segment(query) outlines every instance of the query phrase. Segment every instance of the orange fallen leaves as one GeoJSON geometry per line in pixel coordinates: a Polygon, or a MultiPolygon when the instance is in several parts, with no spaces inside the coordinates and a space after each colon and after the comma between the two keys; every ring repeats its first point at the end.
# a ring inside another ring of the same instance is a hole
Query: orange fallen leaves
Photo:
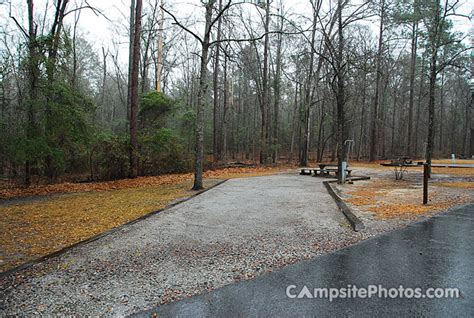
{"type": "Polygon", "coordinates": [[[443,191],[438,191],[436,187],[439,185],[462,189],[469,189],[473,184],[469,182],[459,182],[441,183],[431,186],[430,195],[430,202],[427,206],[422,204],[422,188],[413,184],[409,181],[403,180],[372,179],[371,181],[355,184],[355,188],[346,192],[351,196],[346,201],[362,210],[373,213],[377,219],[392,219],[396,218],[403,219],[411,219],[417,216],[447,209],[457,204],[469,202],[470,197],[462,192],[457,195],[443,191]]]}
{"type": "Polygon", "coordinates": [[[360,197],[356,196],[358,197],[352,197],[345,200],[347,202],[357,206],[366,206],[375,204],[375,202],[374,198],[368,197],[360,197]]]}
{"type": "Polygon", "coordinates": [[[470,189],[474,189],[474,182],[439,182],[441,183],[436,183],[437,187],[438,186],[453,188],[459,188],[470,189]]]}
{"type": "Polygon", "coordinates": [[[0,235],[0,244],[6,259],[0,265],[0,269],[4,270],[27,261],[52,252],[117,226],[156,209],[163,207],[170,198],[185,195],[183,189],[176,189],[160,195],[153,195],[151,191],[142,190],[138,194],[136,190],[123,190],[95,193],[71,194],[65,196],[57,197],[41,202],[34,202],[0,207],[2,218],[0,225],[3,231],[0,235]],[[155,202],[151,202],[154,197],[155,202]]]}
{"type": "MultiPolygon", "coordinates": [[[[45,195],[60,193],[68,193],[116,190],[122,189],[137,188],[152,186],[169,185],[178,184],[182,182],[188,181],[193,179],[193,173],[184,173],[180,174],[172,174],[157,176],[140,177],[132,179],[125,179],[102,182],[80,183],[61,183],[57,184],[33,186],[26,188],[6,184],[0,185],[0,199],[6,199],[18,197],[45,195]]],[[[231,178],[255,176],[275,173],[286,169],[289,167],[281,166],[275,167],[258,166],[254,167],[229,168],[205,171],[203,175],[206,178],[212,178],[227,179],[231,178]]]]}
{"type": "Polygon", "coordinates": [[[0,213],[2,217],[0,221],[0,244],[3,262],[0,263],[0,271],[4,270],[55,251],[133,220],[148,213],[164,207],[172,201],[190,195],[191,182],[185,182],[178,185],[164,185],[156,187],[133,188],[93,193],[75,193],[50,198],[44,201],[15,204],[0,207],[0,213]]]}
{"type": "Polygon", "coordinates": [[[393,169],[393,167],[389,167],[383,166],[380,164],[388,161],[384,160],[377,160],[379,161],[368,162],[360,161],[354,162],[350,162],[350,167],[353,168],[367,168],[381,170],[389,170],[393,169]]]}
{"type": "Polygon", "coordinates": [[[4,187],[0,189],[0,199],[5,199],[19,197],[42,195],[46,195],[58,193],[72,193],[81,192],[104,191],[131,188],[177,184],[191,179],[192,175],[188,173],[186,174],[176,174],[160,176],[145,177],[141,177],[133,179],[124,179],[112,181],[84,183],[64,183],[47,185],[33,186],[27,188],[19,187],[4,187]]]}
{"type": "Polygon", "coordinates": [[[467,177],[474,177],[474,168],[438,168],[434,167],[433,169],[432,167],[432,173],[435,174],[439,174],[456,176],[467,177]]]}
{"type": "MultiPolygon", "coordinates": [[[[432,163],[441,164],[450,164],[452,163],[452,159],[435,159],[437,160],[433,160],[432,163]]],[[[472,164],[473,162],[472,160],[466,159],[456,159],[455,162],[457,164],[472,164]]]]}
{"type": "Polygon", "coordinates": [[[385,219],[402,218],[412,218],[418,215],[423,215],[432,212],[447,209],[450,205],[447,203],[442,203],[426,205],[421,204],[399,203],[391,203],[389,204],[382,204],[372,209],[378,218],[385,219]]]}
{"type": "Polygon", "coordinates": [[[210,170],[205,172],[204,175],[205,178],[211,178],[228,179],[246,177],[251,177],[268,175],[278,173],[294,167],[286,166],[255,166],[257,167],[245,168],[227,168],[215,170],[210,170]]]}

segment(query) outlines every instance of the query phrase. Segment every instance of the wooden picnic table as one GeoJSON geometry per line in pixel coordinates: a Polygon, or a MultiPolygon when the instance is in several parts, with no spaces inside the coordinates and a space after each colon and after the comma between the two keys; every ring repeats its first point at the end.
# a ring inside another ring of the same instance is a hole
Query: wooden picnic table
{"type": "MultiPolygon", "coordinates": [[[[334,172],[337,177],[338,173],[338,166],[337,164],[329,163],[318,163],[319,169],[314,169],[314,176],[319,176],[328,175],[332,172],[334,172]]],[[[348,168],[346,168],[347,176],[350,177],[351,175],[352,170],[348,168]]]]}
{"type": "MultiPolygon", "coordinates": [[[[338,174],[338,166],[337,164],[329,163],[318,163],[319,169],[317,168],[304,167],[300,168],[301,172],[299,173],[302,175],[309,175],[313,174],[313,176],[326,176],[330,174],[331,173],[335,173],[336,177],[338,174]]],[[[352,170],[348,168],[346,170],[348,178],[349,176],[350,178],[352,170]]]]}
{"type": "Polygon", "coordinates": [[[311,175],[313,171],[316,175],[318,173],[315,171],[331,170],[335,170],[333,169],[326,169],[326,167],[331,168],[336,168],[337,171],[337,164],[327,163],[318,163],[319,169],[310,167],[304,167],[300,168],[301,172],[300,174],[303,175],[311,175]]]}
{"type": "Polygon", "coordinates": [[[325,169],[327,167],[333,167],[337,168],[338,166],[337,164],[325,163],[319,163],[318,165],[320,169],[325,169]]]}

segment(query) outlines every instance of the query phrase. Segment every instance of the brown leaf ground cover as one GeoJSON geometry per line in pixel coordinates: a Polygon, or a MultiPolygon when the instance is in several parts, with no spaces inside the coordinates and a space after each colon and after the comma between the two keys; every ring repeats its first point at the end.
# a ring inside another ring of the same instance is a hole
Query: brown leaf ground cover
{"type": "MultiPolygon", "coordinates": [[[[172,201],[192,195],[192,174],[188,173],[103,182],[75,184],[66,183],[33,187],[25,189],[17,187],[7,187],[0,190],[0,199],[13,198],[17,199],[0,201],[0,271],[4,271],[71,245],[136,219],[151,212],[165,207],[172,201]]],[[[289,167],[255,167],[253,168],[229,168],[205,172],[205,187],[208,187],[224,179],[274,174],[289,167]]]]}
{"type": "MultiPolygon", "coordinates": [[[[5,182],[0,183],[0,200],[21,197],[56,194],[57,193],[66,193],[116,190],[120,189],[137,188],[175,184],[193,179],[193,173],[183,173],[179,174],[171,174],[158,176],[140,177],[133,179],[125,179],[103,182],[77,183],[69,183],[67,182],[54,184],[33,186],[26,188],[5,182]]],[[[214,178],[227,179],[232,178],[256,176],[275,173],[290,168],[289,166],[255,166],[257,167],[231,168],[204,171],[204,178],[214,178]]]]}
{"type": "MultiPolygon", "coordinates": [[[[390,171],[394,168],[380,166],[380,162],[373,163],[355,163],[351,165],[360,173],[370,173],[373,178],[369,181],[358,181],[353,185],[340,187],[346,201],[361,211],[372,213],[376,219],[382,220],[387,219],[402,219],[406,220],[428,215],[445,210],[456,205],[472,202],[474,183],[472,179],[474,175],[474,168],[433,168],[433,178],[429,185],[429,205],[422,205],[422,168],[411,168],[403,180],[395,180],[390,171]]],[[[450,160],[435,160],[434,163],[450,163],[450,160]]],[[[457,163],[473,163],[468,160],[458,160],[457,163]]]]}
{"type": "Polygon", "coordinates": [[[444,187],[457,188],[470,189],[474,189],[474,182],[439,182],[441,183],[437,183],[436,185],[444,187]]]}

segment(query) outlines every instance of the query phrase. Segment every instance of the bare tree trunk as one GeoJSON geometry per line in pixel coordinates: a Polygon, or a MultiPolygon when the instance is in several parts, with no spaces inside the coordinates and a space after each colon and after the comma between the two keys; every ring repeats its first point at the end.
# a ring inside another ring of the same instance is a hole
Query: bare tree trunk
{"type": "Polygon", "coordinates": [[[359,161],[362,147],[364,133],[364,129],[366,126],[365,107],[367,95],[367,74],[368,73],[364,72],[363,84],[362,95],[361,109],[360,116],[359,137],[357,155],[357,161],[359,161]]]}
{"type": "MultiPolygon", "coordinates": [[[[221,158],[222,160],[219,148],[218,128],[219,102],[219,69],[220,47],[219,42],[215,47],[215,57],[213,77],[213,92],[214,96],[213,103],[213,156],[214,162],[218,162],[221,158]]],[[[217,40],[220,41],[221,37],[222,22],[220,18],[217,24],[217,40]]],[[[219,0],[219,11],[223,10],[222,9],[222,0],[219,0]]]]}
{"type": "MultiPolygon", "coordinates": [[[[160,26],[162,23],[162,19],[157,18],[158,0],[155,0],[152,11],[148,19],[147,32],[144,44],[143,53],[143,60],[141,66],[141,93],[146,92],[149,88],[149,79],[148,77],[149,73],[150,59],[154,60],[153,59],[153,54],[150,54],[150,48],[152,45],[153,34],[156,21],[160,26]]],[[[158,32],[158,37],[157,60],[162,58],[162,44],[162,37],[160,40],[161,33],[161,29],[158,32]]],[[[155,73],[159,65],[162,61],[158,62],[158,60],[155,64],[155,73]]],[[[161,8],[161,12],[163,15],[163,11],[161,8]]],[[[156,84],[156,76],[155,78],[155,86],[156,84]]],[[[161,68],[159,71],[161,72],[161,68]]]]}
{"type": "Polygon", "coordinates": [[[381,8],[380,10],[381,16],[379,32],[378,49],[376,65],[376,85],[375,94],[372,112],[372,119],[371,138],[369,158],[369,161],[373,161],[377,159],[377,148],[378,116],[378,112],[380,96],[381,65],[382,56],[383,52],[383,32],[384,28],[385,8],[385,0],[381,0],[381,8]]]}
{"type": "Polygon", "coordinates": [[[342,179],[343,171],[342,162],[346,156],[345,151],[344,142],[347,138],[347,131],[345,113],[345,77],[344,50],[343,23],[342,18],[343,0],[338,0],[338,43],[336,60],[337,78],[337,91],[336,95],[337,115],[337,146],[338,168],[338,183],[342,183],[342,179]]]}
{"type": "MultiPolygon", "coordinates": [[[[281,32],[278,36],[277,48],[276,57],[276,68],[274,82],[274,101],[273,136],[273,140],[272,144],[273,148],[272,158],[274,165],[278,160],[278,127],[279,113],[281,93],[281,63],[282,58],[281,54],[282,42],[282,36],[281,32]]],[[[283,29],[283,14],[280,18],[280,23],[279,30],[282,31],[283,29]]]]}
{"type": "Polygon", "coordinates": [[[320,119],[319,122],[318,140],[317,143],[317,153],[316,160],[317,162],[321,162],[323,158],[323,152],[324,128],[324,121],[326,116],[324,106],[324,100],[321,105],[320,119]]]}
{"type": "MultiPolygon", "coordinates": [[[[470,121],[472,120],[470,116],[469,110],[469,106],[470,106],[468,101],[465,102],[465,107],[464,111],[465,115],[464,129],[462,148],[462,153],[465,154],[470,158],[472,155],[468,146],[467,142],[469,133],[470,121]]],[[[454,143],[454,134],[452,140],[454,143]]],[[[472,100],[471,103],[472,105],[472,100]]]]}
{"type": "Polygon", "coordinates": [[[270,20],[270,11],[269,0],[267,0],[265,8],[265,35],[264,42],[263,63],[262,86],[262,95],[260,108],[261,108],[261,133],[260,162],[262,164],[266,164],[268,161],[268,126],[269,96],[268,76],[269,44],[269,33],[268,35],[270,20]]]}
{"type": "Polygon", "coordinates": [[[435,127],[435,96],[436,90],[437,66],[439,44],[442,30],[442,23],[440,15],[440,7],[438,1],[434,15],[434,20],[430,30],[428,30],[430,61],[430,66],[428,111],[428,130],[425,159],[426,159],[426,163],[431,164],[433,155],[435,127]]]}
{"type": "Polygon", "coordinates": [[[440,118],[439,123],[439,144],[438,151],[439,149],[439,154],[443,155],[443,131],[444,129],[443,124],[445,119],[444,118],[444,89],[445,79],[444,70],[441,75],[441,86],[439,91],[440,95],[440,100],[439,105],[440,109],[439,118],[440,118]]]}
{"type": "Polygon", "coordinates": [[[434,128],[435,104],[436,77],[437,73],[437,48],[432,48],[431,56],[430,73],[429,91],[428,110],[428,130],[426,151],[425,158],[427,163],[431,165],[433,154],[434,138],[434,134],[435,126],[434,128]]]}
{"type": "Polygon", "coordinates": [[[164,29],[163,31],[164,23],[164,12],[163,8],[164,4],[164,0],[162,0],[161,9],[161,14],[159,22],[158,39],[157,57],[157,61],[155,67],[155,88],[157,92],[161,92],[162,91],[161,82],[161,75],[163,63],[163,37],[164,29]]]}
{"type": "Polygon", "coordinates": [[[128,79],[127,102],[127,118],[128,128],[130,128],[130,120],[131,100],[131,89],[133,61],[133,48],[134,36],[135,16],[135,12],[136,0],[131,0],[130,10],[129,37],[129,48],[128,79]]]}
{"type": "Polygon", "coordinates": [[[145,40],[143,51],[143,62],[138,64],[141,65],[140,76],[140,93],[144,93],[147,91],[148,87],[148,69],[150,62],[149,50],[150,48],[151,34],[150,36],[151,31],[149,31],[148,34],[147,38],[145,40]]]}
{"type": "Polygon", "coordinates": [[[303,142],[301,151],[300,166],[307,166],[308,164],[309,151],[310,139],[310,130],[311,126],[310,122],[311,108],[311,102],[312,96],[311,92],[313,85],[314,56],[314,48],[316,31],[317,19],[318,16],[317,7],[313,6],[313,22],[310,46],[311,44],[308,76],[306,80],[305,88],[304,111],[304,129],[303,142]]]}
{"type": "Polygon", "coordinates": [[[397,131],[396,126],[396,120],[397,100],[397,89],[398,88],[394,87],[393,94],[392,119],[391,117],[391,138],[390,153],[393,158],[397,154],[394,152],[399,150],[395,148],[395,136],[397,131]]]}
{"type": "MultiPolygon", "coordinates": [[[[452,119],[450,127],[449,145],[450,153],[456,153],[457,146],[456,139],[456,134],[458,119],[458,112],[455,106],[455,102],[453,98],[450,104],[450,108],[455,110],[453,113],[452,119]]],[[[463,142],[461,145],[461,154],[465,156],[466,152],[464,152],[465,138],[463,138],[463,142]]],[[[466,117],[464,122],[466,123],[468,119],[466,117]]],[[[466,126],[462,128],[464,128],[466,131],[467,127],[466,126]]],[[[464,132],[463,137],[467,136],[464,132]]]]}
{"type": "MultiPolygon", "coordinates": [[[[413,144],[412,140],[413,120],[414,101],[415,77],[416,68],[417,50],[417,41],[418,23],[413,21],[412,30],[411,55],[410,70],[410,81],[409,104],[408,120],[407,139],[406,149],[405,151],[408,156],[413,157],[414,153],[412,145],[413,144]]],[[[416,6],[416,0],[415,1],[416,6]]]]}
{"type": "Polygon", "coordinates": [[[204,145],[204,111],[206,100],[206,94],[208,86],[207,81],[207,74],[208,72],[207,67],[210,38],[210,31],[213,7],[215,3],[215,0],[211,0],[206,4],[205,27],[204,37],[201,43],[202,47],[199,86],[197,101],[196,128],[195,162],[194,181],[193,190],[199,190],[203,189],[203,167],[204,145]]]}
{"type": "Polygon", "coordinates": [[[294,109],[293,113],[291,129],[291,134],[290,151],[288,159],[288,163],[291,163],[293,160],[294,151],[295,137],[297,125],[298,119],[297,121],[298,115],[298,82],[297,84],[296,82],[295,87],[294,109]]]}
{"type": "Polygon", "coordinates": [[[73,65],[72,70],[73,72],[71,80],[71,86],[74,87],[76,86],[77,68],[77,46],[76,48],[77,42],[77,28],[80,17],[81,11],[80,9],[79,11],[75,12],[75,17],[73,31],[72,45],[73,65]]]}
{"type": "Polygon", "coordinates": [[[51,41],[48,48],[48,61],[46,69],[48,80],[51,84],[54,80],[54,74],[56,66],[56,60],[59,48],[60,40],[63,26],[63,22],[66,12],[66,10],[69,0],[57,0],[56,7],[55,18],[54,18],[50,33],[51,41]]]}
{"type": "Polygon", "coordinates": [[[138,91],[139,79],[138,79],[140,55],[140,46],[141,24],[142,0],[136,0],[134,30],[132,64],[132,73],[130,87],[131,85],[130,91],[131,95],[130,102],[130,159],[130,177],[133,178],[138,175],[138,158],[137,154],[138,150],[137,131],[138,96],[138,91]]]}
{"type": "Polygon", "coordinates": [[[425,64],[424,59],[422,59],[421,64],[421,73],[419,89],[417,106],[416,119],[414,142],[414,149],[415,157],[419,156],[418,155],[418,144],[420,116],[422,99],[423,99],[424,86],[425,70],[425,64]]]}
{"type": "MultiPolygon", "coordinates": [[[[34,138],[36,127],[33,105],[38,97],[38,83],[39,71],[37,55],[37,45],[36,40],[37,30],[34,21],[34,5],[33,0],[27,0],[28,10],[28,55],[29,97],[28,110],[27,114],[28,118],[28,123],[26,131],[27,139],[34,138]]],[[[31,183],[31,161],[26,159],[25,163],[24,184],[28,187],[31,183]]]]}
{"type": "Polygon", "coordinates": [[[470,143],[469,158],[473,158],[472,157],[474,154],[474,128],[470,128],[470,143]]]}
{"type": "Polygon", "coordinates": [[[106,88],[107,70],[107,58],[108,52],[105,51],[104,47],[102,47],[103,66],[102,83],[101,99],[101,103],[102,107],[104,106],[105,102],[105,92],[106,88]]]}
{"type": "Polygon", "coordinates": [[[227,61],[228,63],[227,55],[225,55],[224,62],[224,70],[223,79],[224,83],[223,100],[223,111],[222,134],[222,158],[225,164],[227,161],[227,125],[229,102],[229,97],[228,74],[228,69],[227,61]]]}
{"type": "MultiPolygon", "coordinates": [[[[389,77],[387,73],[383,78],[383,86],[381,94],[380,106],[380,110],[379,115],[381,124],[382,123],[386,123],[387,121],[386,119],[388,115],[386,100],[387,93],[388,89],[387,89],[389,81],[389,77]]],[[[381,151],[378,152],[381,153],[381,157],[386,160],[386,155],[387,141],[385,137],[386,137],[386,129],[385,125],[382,125],[382,129],[381,127],[380,132],[381,135],[379,140],[381,141],[381,151]]]]}
{"type": "MultiPolygon", "coordinates": [[[[338,132],[337,121],[335,125],[331,125],[332,131],[331,133],[333,144],[331,144],[331,152],[330,161],[333,162],[336,160],[337,151],[338,143],[338,132]]],[[[337,105],[335,102],[332,106],[332,117],[337,119],[337,105]]]]}
{"type": "MultiPolygon", "coordinates": [[[[63,26],[63,23],[66,12],[66,10],[69,0],[57,0],[55,6],[56,9],[54,18],[49,35],[50,40],[47,45],[48,59],[45,67],[48,84],[51,85],[55,82],[55,74],[57,63],[57,58],[63,26]]],[[[53,112],[51,106],[52,97],[47,94],[46,96],[45,109],[45,132],[47,136],[53,129],[53,112]]],[[[46,157],[45,164],[46,175],[48,176],[49,182],[53,182],[56,176],[57,172],[52,156],[48,154],[46,157]]],[[[50,144],[50,139],[48,135],[47,139],[50,144]]]]}

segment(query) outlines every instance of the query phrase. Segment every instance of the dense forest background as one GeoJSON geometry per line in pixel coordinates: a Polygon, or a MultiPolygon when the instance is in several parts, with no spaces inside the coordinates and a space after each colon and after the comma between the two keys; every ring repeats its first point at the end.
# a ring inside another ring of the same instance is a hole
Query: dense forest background
{"type": "Polygon", "coordinates": [[[305,14],[297,13],[290,0],[249,1],[209,0],[192,4],[153,0],[131,0],[127,17],[117,21],[110,19],[107,12],[94,7],[93,1],[65,0],[42,1],[20,0],[0,3],[3,14],[0,32],[0,173],[3,177],[28,184],[45,180],[52,183],[62,176],[77,176],[78,180],[104,180],[191,170],[195,168],[197,180],[202,167],[239,161],[267,164],[296,163],[305,166],[315,161],[336,161],[347,155],[353,160],[377,160],[404,156],[427,159],[450,155],[473,156],[472,88],[470,81],[473,71],[472,34],[460,32],[455,24],[464,19],[469,22],[472,13],[466,3],[450,0],[374,0],[370,1],[326,0],[307,0],[305,14]],[[120,43],[99,38],[92,44],[81,29],[81,14],[85,9],[108,21],[118,37],[130,39],[126,53],[120,43]]]}

